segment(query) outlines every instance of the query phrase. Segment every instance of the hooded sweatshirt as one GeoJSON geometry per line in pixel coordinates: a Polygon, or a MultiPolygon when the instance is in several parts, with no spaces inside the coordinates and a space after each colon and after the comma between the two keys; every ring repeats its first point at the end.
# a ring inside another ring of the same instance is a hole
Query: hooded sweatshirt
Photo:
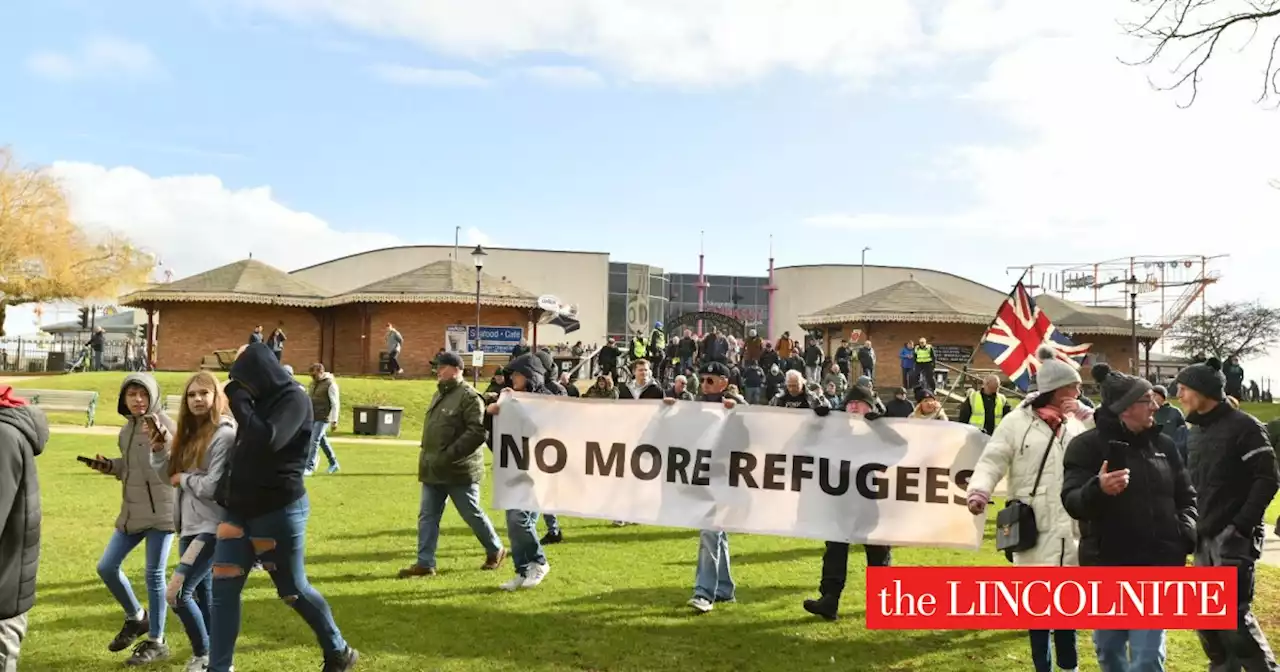
{"type": "Polygon", "coordinates": [[[121,509],[115,524],[115,528],[126,535],[148,530],[174,531],[173,490],[166,479],[162,479],[151,466],[152,445],[142,418],[150,415],[168,435],[165,451],[169,451],[176,428],[174,421],[165,414],[158,384],[149,373],[131,373],[125,377],[120,388],[117,410],[126,420],[118,436],[118,446],[122,457],[111,459],[110,473],[122,482],[123,495],[121,509]],[[148,392],[150,406],[143,417],[134,417],[127,408],[125,390],[132,385],[140,386],[148,392]]]}
{"type": "Polygon", "coordinates": [[[237,425],[235,440],[226,462],[226,469],[216,486],[215,501],[229,513],[248,518],[260,516],[283,508],[306,494],[302,476],[309,454],[312,409],[306,391],[288,374],[266,345],[254,344],[248,347],[232,365],[225,390],[237,425]]]}
{"type": "MultiPolygon", "coordinates": [[[[181,537],[188,537],[204,533],[214,534],[218,525],[224,518],[225,511],[214,499],[218,481],[225,470],[226,459],[235,439],[235,423],[231,418],[223,417],[211,437],[201,463],[183,474],[175,491],[177,498],[174,521],[181,537]]],[[[151,453],[151,464],[155,470],[165,481],[169,480],[169,452],[151,453]]]]}
{"type": "Polygon", "coordinates": [[[0,408],[0,509],[6,512],[0,537],[0,619],[6,619],[26,613],[34,602],[40,548],[41,518],[40,495],[35,457],[42,453],[49,436],[48,425],[43,412],[38,407],[23,405],[0,408]]]}

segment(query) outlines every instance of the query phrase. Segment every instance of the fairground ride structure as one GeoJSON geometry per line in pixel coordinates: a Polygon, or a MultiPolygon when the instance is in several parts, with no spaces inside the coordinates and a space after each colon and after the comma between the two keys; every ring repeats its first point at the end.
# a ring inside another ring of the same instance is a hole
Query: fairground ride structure
{"type": "Polygon", "coordinates": [[[1088,306],[1127,310],[1136,292],[1136,310],[1148,325],[1164,332],[1169,330],[1197,304],[1203,315],[1207,305],[1207,288],[1221,279],[1221,274],[1215,267],[1215,262],[1228,256],[1172,255],[1168,256],[1134,256],[1087,263],[1045,263],[1007,269],[1025,274],[1027,287],[1033,294],[1044,293],[1057,294],[1060,298],[1088,306]],[[1159,319],[1149,319],[1156,306],[1159,310],[1159,319]]]}

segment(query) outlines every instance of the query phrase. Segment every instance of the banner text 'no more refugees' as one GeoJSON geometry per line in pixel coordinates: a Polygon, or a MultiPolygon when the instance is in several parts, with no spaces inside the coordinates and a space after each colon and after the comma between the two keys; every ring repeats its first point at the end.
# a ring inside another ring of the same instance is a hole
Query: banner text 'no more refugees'
{"type": "Polygon", "coordinates": [[[806,537],[824,540],[976,548],[981,539],[982,521],[965,510],[964,491],[986,437],[972,428],[954,423],[886,419],[870,422],[840,413],[821,418],[792,410],[755,407],[728,409],[711,403],[609,402],[512,395],[495,423],[495,502],[500,506],[666,525],[806,537]]]}

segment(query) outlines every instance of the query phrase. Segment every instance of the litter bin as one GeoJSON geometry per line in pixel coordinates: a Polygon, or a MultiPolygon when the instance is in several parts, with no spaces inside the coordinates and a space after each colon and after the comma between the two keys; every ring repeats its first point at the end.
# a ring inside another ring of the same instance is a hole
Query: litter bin
{"type": "Polygon", "coordinates": [[[403,411],[402,407],[376,406],[354,406],[352,410],[353,422],[353,434],[375,436],[399,436],[403,411]]]}
{"type": "Polygon", "coordinates": [[[61,372],[67,369],[66,353],[62,352],[50,352],[47,354],[46,371],[53,372],[61,372]]]}

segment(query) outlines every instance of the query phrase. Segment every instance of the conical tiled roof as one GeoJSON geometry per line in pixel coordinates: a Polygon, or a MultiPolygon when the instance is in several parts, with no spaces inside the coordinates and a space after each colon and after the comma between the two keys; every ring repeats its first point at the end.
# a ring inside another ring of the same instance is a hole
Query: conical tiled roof
{"type": "Polygon", "coordinates": [[[121,298],[120,305],[136,305],[149,302],[224,302],[253,303],[310,307],[318,306],[324,298],[324,291],[260,261],[245,259],[176,281],[155,284],[121,298]]]}
{"type": "MultiPolygon", "coordinates": [[[[476,272],[474,267],[447,260],[442,260],[370,284],[333,297],[327,303],[376,302],[455,303],[474,303],[476,299],[476,272]]],[[[480,273],[480,303],[485,305],[533,308],[537,306],[537,296],[504,279],[480,273]]]]}
{"type": "Polygon", "coordinates": [[[872,322],[910,322],[988,324],[995,314],[999,304],[986,305],[934,288],[913,279],[900,282],[799,318],[800,325],[805,328],[867,321],[872,322]]]}

